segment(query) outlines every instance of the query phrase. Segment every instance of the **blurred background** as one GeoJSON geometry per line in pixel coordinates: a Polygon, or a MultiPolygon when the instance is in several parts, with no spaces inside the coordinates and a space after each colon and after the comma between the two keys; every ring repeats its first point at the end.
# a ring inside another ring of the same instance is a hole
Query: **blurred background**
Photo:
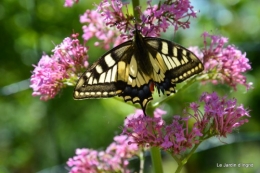
{"type": "MultiPolygon", "coordinates": [[[[32,64],[37,64],[43,52],[51,55],[51,50],[65,38],[76,32],[82,33],[79,17],[87,9],[92,9],[94,2],[98,3],[100,1],[82,0],[71,8],[63,8],[64,0],[1,0],[0,5],[0,72],[1,76],[0,85],[0,173],[31,173],[35,172],[46,173],[67,172],[66,161],[75,155],[75,148],[82,148],[105,149],[113,140],[113,136],[120,134],[124,118],[134,112],[134,107],[112,98],[111,99],[76,101],[72,99],[73,87],[66,88],[56,98],[46,102],[40,101],[38,97],[32,97],[32,91],[29,87],[29,79],[33,70],[32,64]]],[[[195,84],[181,94],[177,94],[176,98],[161,107],[168,111],[167,120],[174,114],[181,114],[183,108],[187,106],[189,102],[198,100],[199,95],[205,91],[216,91],[221,95],[228,94],[230,98],[235,97],[241,103],[250,109],[250,121],[236,131],[221,143],[216,139],[211,139],[203,143],[197,153],[193,155],[183,171],[188,173],[203,172],[214,172],[242,173],[260,172],[260,117],[259,113],[260,93],[259,85],[260,71],[260,61],[256,59],[260,54],[260,11],[259,0],[231,0],[227,1],[221,0],[192,0],[192,4],[198,13],[196,19],[191,19],[191,28],[184,30],[179,30],[174,36],[174,41],[179,43],[186,47],[197,45],[202,48],[204,43],[200,36],[203,31],[208,31],[213,34],[219,34],[229,38],[229,43],[234,45],[247,54],[252,66],[252,70],[246,74],[249,82],[254,82],[254,89],[247,92],[244,86],[240,86],[236,92],[224,85],[214,86],[210,84],[202,86],[195,84]],[[216,163],[254,163],[254,168],[218,168],[216,163]]],[[[164,165],[165,173],[172,173],[177,164],[164,152],[164,165]]],[[[89,62],[94,61],[105,52],[99,48],[93,47],[91,42],[89,62]]],[[[147,157],[146,172],[150,172],[149,153],[147,157]]],[[[172,32],[168,32],[162,36],[173,38],[172,32]]],[[[138,162],[134,159],[131,163],[134,167],[138,162]]]]}

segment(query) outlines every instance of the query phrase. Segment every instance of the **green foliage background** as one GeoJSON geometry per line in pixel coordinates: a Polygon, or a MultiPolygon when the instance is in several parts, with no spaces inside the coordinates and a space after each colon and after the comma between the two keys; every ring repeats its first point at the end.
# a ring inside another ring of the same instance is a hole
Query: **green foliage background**
{"type": "MultiPolygon", "coordinates": [[[[63,8],[63,0],[1,0],[0,5],[0,72],[1,76],[0,85],[0,173],[8,173],[15,172],[19,173],[38,172],[65,172],[65,163],[69,157],[73,157],[76,148],[85,148],[104,149],[113,141],[113,136],[121,133],[124,118],[129,114],[134,112],[134,107],[114,99],[75,101],[72,98],[73,87],[66,88],[54,99],[47,102],[40,101],[38,97],[31,97],[32,90],[28,88],[33,64],[37,64],[43,52],[51,55],[51,50],[65,38],[76,32],[82,33],[79,21],[79,15],[83,14],[85,9],[91,9],[95,1],[83,0],[72,8],[63,8]]],[[[245,93],[245,87],[238,87],[238,92],[232,92],[228,87],[220,85],[216,86],[209,84],[202,86],[195,85],[184,92],[179,94],[168,103],[162,107],[168,111],[168,120],[172,114],[181,114],[181,110],[188,105],[188,102],[197,100],[199,94],[205,91],[217,91],[221,94],[227,94],[238,99],[242,103],[251,110],[251,121],[234,133],[239,137],[239,142],[236,142],[238,138],[234,138],[236,143],[229,139],[222,141],[230,144],[214,148],[210,145],[204,147],[202,151],[195,154],[187,165],[184,172],[255,172],[260,171],[259,153],[260,147],[259,137],[260,133],[259,112],[260,94],[259,85],[260,71],[258,57],[260,53],[260,9],[258,0],[232,0],[228,1],[218,0],[198,0],[192,2],[198,12],[198,19],[191,19],[191,28],[176,33],[174,37],[175,41],[187,47],[197,45],[203,48],[203,42],[200,34],[205,30],[228,37],[231,44],[235,45],[245,52],[252,63],[252,70],[247,74],[248,80],[254,82],[254,90],[245,93]],[[217,168],[216,163],[254,163],[254,168],[217,168]]],[[[166,153],[164,159],[165,173],[173,172],[174,162],[166,153]]],[[[90,61],[92,62],[104,53],[98,48],[90,46],[90,61]]],[[[162,37],[169,36],[173,39],[172,29],[162,37]]],[[[149,173],[149,162],[146,169],[149,173]]]]}

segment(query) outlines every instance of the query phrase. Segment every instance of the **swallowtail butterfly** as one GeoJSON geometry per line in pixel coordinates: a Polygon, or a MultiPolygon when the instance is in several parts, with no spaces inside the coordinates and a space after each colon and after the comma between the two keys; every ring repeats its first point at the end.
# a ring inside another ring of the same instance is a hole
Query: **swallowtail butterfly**
{"type": "Polygon", "coordinates": [[[176,83],[179,83],[196,74],[201,72],[204,68],[203,65],[196,55],[187,49],[175,43],[164,39],[153,37],[143,37],[137,28],[134,32],[134,36],[133,40],[125,42],[112,49],[106,53],[96,62],[89,67],[87,69],[79,79],[74,90],[74,99],[106,98],[116,96],[124,97],[125,102],[129,101],[140,104],[145,114],[147,104],[153,99],[152,94],[154,87],[156,87],[160,95],[160,91],[168,96],[172,93],[175,93],[175,89],[176,83]]]}

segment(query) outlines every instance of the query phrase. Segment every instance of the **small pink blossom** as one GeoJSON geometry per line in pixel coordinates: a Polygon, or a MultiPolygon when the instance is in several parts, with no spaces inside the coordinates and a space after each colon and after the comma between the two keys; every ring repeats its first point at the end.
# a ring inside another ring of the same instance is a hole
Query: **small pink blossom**
{"type": "Polygon", "coordinates": [[[78,0],[65,0],[64,6],[67,7],[72,7],[74,3],[78,3],[80,1],[78,0]]]}

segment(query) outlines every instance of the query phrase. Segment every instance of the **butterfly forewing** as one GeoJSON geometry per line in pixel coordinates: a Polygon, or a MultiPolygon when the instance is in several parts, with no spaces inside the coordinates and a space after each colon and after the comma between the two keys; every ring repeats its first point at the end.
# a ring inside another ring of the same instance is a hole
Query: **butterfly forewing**
{"type": "Polygon", "coordinates": [[[77,99],[100,98],[112,97],[120,94],[125,87],[126,86],[125,82],[119,82],[118,79],[119,75],[118,74],[120,71],[121,76],[124,71],[120,68],[120,63],[123,59],[127,59],[127,57],[131,57],[131,52],[132,41],[128,41],[116,47],[108,52],[104,55],[96,62],[87,69],[83,74],[78,81],[74,91],[74,98],[77,99]]]}
{"type": "Polygon", "coordinates": [[[147,37],[143,39],[148,43],[150,49],[154,49],[155,55],[153,55],[153,56],[161,66],[161,69],[167,69],[163,72],[165,72],[165,78],[171,79],[171,82],[178,83],[179,83],[194,75],[195,74],[200,73],[204,69],[203,65],[200,60],[196,57],[196,55],[187,49],[175,43],[163,39],[148,37],[147,37]]]}
{"type": "Polygon", "coordinates": [[[139,31],[135,31],[135,39],[124,43],[112,49],[104,55],[95,63],[87,69],[85,73],[80,78],[75,88],[74,95],[74,99],[101,98],[116,96],[121,96],[126,101],[131,101],[134,103],[139,103],[145,113],[146,106],[152,98],[153,87],[155,86],[160,94],[160,92],[164,93],[168,95],[175,92],[175,85],[196,74],[203,70],[203,65],[197,57],[189,50],[179,45],[164,39],[149,37],[142,37],[139,31]]]}

